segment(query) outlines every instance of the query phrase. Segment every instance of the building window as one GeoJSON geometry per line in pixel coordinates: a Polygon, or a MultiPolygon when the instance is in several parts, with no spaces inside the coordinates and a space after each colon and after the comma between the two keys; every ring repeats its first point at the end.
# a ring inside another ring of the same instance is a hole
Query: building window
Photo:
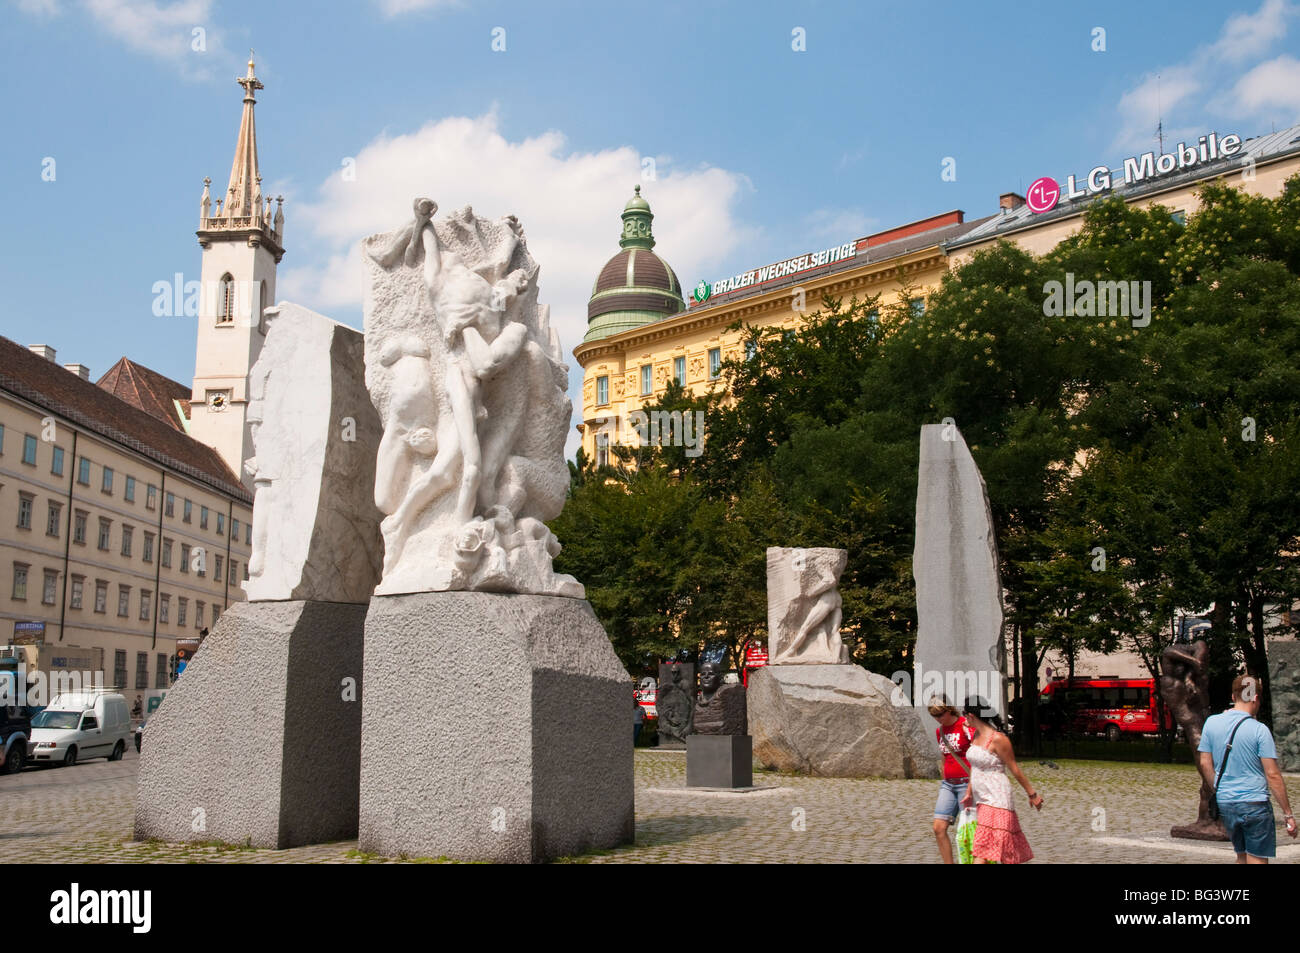
{"type": "Polygon", "coordinates": [[[22,458],[22,463],[35,466],[36,462],[37,444],[37,440],[36,436],[28,434],[24,438],[22,458]]]}
{"type": "Polygon", "coordinates": [[[745,342],[745,357],[746,361],[754,359],[757,351],[757,343],[752,339],[747,339],[745,342]]]}
{"type": "Polygon", "coordinates": [[[155,534],[145,531],[143,535],[142,556],[143,563],[152,563],[155,534]]]}
{"type": "Polygon", "coordinates": [[[223,556],[219,554],[215,555],[215,567],[213,577],[214,581],[220,582],[223,578],[223,556]]]}
{"type": "Polygon", "coordinates": [[[122,532],[121,556],[128,557],[132,556],[133,527],[123,523],[122,532]]]}
{"type": "Polygon", "coordinates": [[[201,600],[196,600],[195,607],[195,628],[201,629],[204,624],[204,615],[205,603],[201,600]]]}
{"type": "Polygon", "coordinates": [[[61,521],[61,508],[62,504],[51,501],[48,505],[47,528],[47,535],[56,538],[60,535],[61,521]]]}
{"type": "Polygon", "coordinates": [[[157,487],[151,484],[147,486],[146,495],[146,509],[152,511],[156,508],[157,502],[157,487]]]}
{"type": "Polygon", "coordinates": [[[186,498],[183,503],[183,512],[182,521],[189,524],[192,520],[192,501],[186,498]]]}
{"type": "Polygon", "coordinates": [[[136,483],[135,478],[131,476],[125,477],[124,498],[126,502],[134,502],[135,496],[135,487],[136,483]]]}
{"type": "Polygon", "coordinates": [[[124,585],[119,585],[119,598],[117,616],[126,618],[129,614],[130,586],[124,585]]]}
{"type": "Polygon", "coordinates": [[[94,611],[101,614],[106,612],[106,606],[108,583],[106,580],[96,580],[96,589],[94,607],[94,611]]]}
{"type": "Polygon", "coordinates": [[[164,513],[166,517],[174,517],[174,505],[175,499],[174,494],[170,492],[166,494],[165,500],[164,513]]]}
{"type": "Polygon", "coordinates": [[[224,535],[224,530],[225,514],[218,513],[216,516],[216,531],[217,535],[222,536],[224,535]]]}
{"type": "Polygon", "coordinates": [[[4,454],[3,453],[4,427],[4,426],[0,424],[0,455],[4,454]]]}
{"type": "Polygon", "coordinates": [[[111,523],[110,519],[101,517],[99,521],[98,550],[107,551],[110,545],[111,523]]]}
{"type": "Polygon", "coordinates": [[[604,466],[608,465],[609,459],[609,435],[606,433],[600,433],[596,435],[596,466],[604,466]]]}
{"type": "Polygon", "coordinates": [[[71,578],[71,587],[69,607],[75,609],[81,609],[82,605],[84,584],[84,577],[79,575],[73,575],[71,578]]]}
{"type": "Polygon", "coordinates": [[[164,537],[161,552],[161,566],[164,568],[171,568],[172,562],[172,540],[164,537]]]}
{"type": "Polygon", "coordinates": [[[113,487],[114,472],[111,467],[104,466],[102,473],[101,490],[102,492],[111,494],[113,487]]]}
{"type": "Polygon", "coordinates": [[[168,687],[167,673],[168,665],[166,654],[158,653],[156,657],[155,688],[164,689],[168,687]]]}
{"type": "Polygon", "coordinates": [[[912,317],[919,317],[925,313],[925,301],[923,297],[915,297],[908,301],[909,312],[912,317]]]}
{"type": "Polygon", "coordinates": [[[680,356],[675,358],[673,363],[674,371],[674,378],[678,384],[685,385],[685,356],[680,356]]]}
{"type": "Polygon", "coordinates": [[[29,564],[15,563],[13,569],[13,583],[12,598],[15,600],[26,600],[27,581],[29,564]]]}
{"type": "Polygon", "coordinates": [[[127,663],[127,654],[126,650],[115,650],[114,657],[114,687],[120,689],[125,689],[127,682],[127,675],[126,671],[127,663]]]}
{"type": "Polygon", "coordinates": [[[90,474],[91,462],[84,456],[79,459],[77,483],[88,486],[90,485],[90,474]]]}
{"type": "Polygon", "coordinates": [[[177,622],[178,626],[185,626],[186,620],[188,605],[188,599],[185,597],[178,597],[178,603],[177,622]]]}
{"type": "Polygon", "coordinates": [[[46,605],[55,605],[56,597],[57,580],[58,574],[56,570],[46,569],[44,573],[42,599],[42,603],[46,605]]]}
{"type": "Polygon", "coordinates": [[[240,531],[240,521],[236,518],[231,518],[231,537],[232,541],[238,542],[240,531]]]}
{"type": "Polygon", "coordinates": [[[238,581],[238,561],[232,559],[230,562],[228,580],[229,584],[236,584],[238,581]]]}
{"type": "Polygon", "coordinates": [[[867,317],[868,321],[874,324],[878,324],[880,316],[878,308],[873,308],[868,312],[867,317]]]}
{"type": "Polygon", "coordinates": [[[230,273],[226,273],[220,280],[218,288],[218,308],[216,324],[220,325],[231,324],[234,320],[234,300],[235,289],[233,277],[230,273]]]}
{"type": "Polygon", "coordinates": [[[716,378],[720,375],[721,359],[721,352],[720,348],[714,348],[709,350],[708,354],[709,372],[710,378],[716,378]]]}
{"type": "Polygon", "coordinates": [[[245,562],[243,568],[243,580],[248,581],[250,577],[249,572],[249,567],[247,562],[245,562]]]}
{"type": "Polygon", "coordinates": [[[62,476],[64,467],[64,450],[56,446],[52,450],[51,474],[57,476],[62,476]]]}
{"type": "Polygon", "coordinates": [[[150,617],[150,610],[152,599],[152,590],[140,590],[140,602],[139,617],[141,621],[148,621],[150,617]]]}
{"type": "Polygon", "coordinates": [[[135,684],[135,689],[138,691],[148,689],[148,652],[137,652],[137,658],[135,684]]]}
{"type": "Polygon", "coordinates": [[[201,578],[206,577],[206,552],[205,547],[194,547],[192,558],[195,565],[195,571],[197,576],[201,578]]]}
{"type": "Polygon", "coordinates": [[[1173,222],[1180,225],[1186,225],[1186,214],[1185,210],[1175,210],[1170,217],[1173,222]]]}
{"type": "Polygon", "coordinates": [[[17,528],[31,530],[32,518],[32,512],[35,498],[33,494],[20,492],[17,520],[17,528]]]}
{"type": "Polygon", "coordinates": [[[87,511],[75,510],[73,541],[82,545],[86,544],[87,532],[88,515],[87,511]]]}
{"type": "Polygon", "coordinates": [[[212,625],[215,626],[219,619],[222,608],[221,604],[213,604],[212,611],[212,625]]]}
{"type": "Polygon", "coordinates": [[[159,611],[159,622],[165,624],[169,622],[170,594],[160,594],[159,611]]]}
{"type": "Polygon", "coordinates": [[[180,563],[178,567],[181,573],[188,573],[191,554],[191,546],[186,543],[182,543],[180,547],[180,563]]]}
{"type": "Polygon", "coordinates": [[[597,404],[600,405],[608,404],[609,400],[609,380],[608,376],[602,376],[597,378],[597,404]]]}
{"type": "Polygon", "coordinates": [[[251,546],[251,522],[245,522],[245,544],[251,546]]]}
{"type": "Polygon", "coordinates": [[[201,506],[200,511],[200,529],[208,529],[209,513],[208,507],[201,506]]]}
{"type": "Polygon", "coordinates": [[[652,392],[652,365],[642,365],[640,368],[640,394],[647,395],[652,392]]]}

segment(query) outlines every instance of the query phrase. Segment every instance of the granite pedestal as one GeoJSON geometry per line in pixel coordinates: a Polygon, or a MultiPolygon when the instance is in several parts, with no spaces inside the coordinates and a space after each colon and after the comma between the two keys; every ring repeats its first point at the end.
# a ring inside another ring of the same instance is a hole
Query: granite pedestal
{"type": "Polygon", "coordinates": [[[237,603],[226,611],[148,723],[141,753],[136,802],[135,838],[175,842],[214,841],[279,849],[356,837],[360,779],[362,645],[366,606],[312,601],[237,603]]]}
{"type": "Polygon", "coordinates": [[[730,788],[748,788],[753,786],[752,766],[753,756],[753,741],[749,735],[712,735],[694,734],[687,737],[687,787],[730,788]]]}
{"type": "Polygon", "coordinates": [[[633,753],[629,706],[631,683],[587,601],[567,597],[475,592],[428,592],[374,597],[366,620],[365,661],[367,693],[363,712],[359,849],[384,855],[532,863],[632,842],[634,833],[633,753]]]}

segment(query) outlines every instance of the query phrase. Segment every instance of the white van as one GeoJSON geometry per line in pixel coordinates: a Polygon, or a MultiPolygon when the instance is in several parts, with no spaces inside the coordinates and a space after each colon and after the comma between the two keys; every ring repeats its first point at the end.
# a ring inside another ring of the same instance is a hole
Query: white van
{"type": "Polygon", "coordinates": [[[130,738],[131,728],[126,700],[122,694],[103,691],[58,694],[45,709],[34,716],[28,746],[28,763],[54,762],[70,765],[89,758],[104,757],[111,761],[121,760],[130,738]]]}

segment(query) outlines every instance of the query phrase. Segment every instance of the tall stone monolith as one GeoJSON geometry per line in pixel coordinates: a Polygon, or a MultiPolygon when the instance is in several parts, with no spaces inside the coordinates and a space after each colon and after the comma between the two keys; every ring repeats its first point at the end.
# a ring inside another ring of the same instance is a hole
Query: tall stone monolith
{"type": "Polygon", "coordinates": [[[913,677],[914,699],[921,705],[942,694],[954,705],[980,696],[1000,714],[1005,710],[1005,694],[1003,670],[1002,598],[996,541],[985,483],[956,424],[923,425],[921,432],[913,570],[917,593],[918,629],[913,677]]]}

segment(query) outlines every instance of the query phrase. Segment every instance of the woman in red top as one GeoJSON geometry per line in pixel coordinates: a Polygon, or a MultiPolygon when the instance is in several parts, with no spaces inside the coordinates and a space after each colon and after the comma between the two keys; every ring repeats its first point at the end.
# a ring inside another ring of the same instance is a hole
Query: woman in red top
{"type": "Polygon", "coordinates": [[[959,805],[968,792],[969,773],[965,764],[965,757],[975,733],[954,706],[946,704],[931,704],[927,710],[938,722],[936,737],[943,755],[943,778],[934,812],[933,829],[942,861],[946,864],[953,864],[953,852],[948,832],[960,809],[959,805]]]}

